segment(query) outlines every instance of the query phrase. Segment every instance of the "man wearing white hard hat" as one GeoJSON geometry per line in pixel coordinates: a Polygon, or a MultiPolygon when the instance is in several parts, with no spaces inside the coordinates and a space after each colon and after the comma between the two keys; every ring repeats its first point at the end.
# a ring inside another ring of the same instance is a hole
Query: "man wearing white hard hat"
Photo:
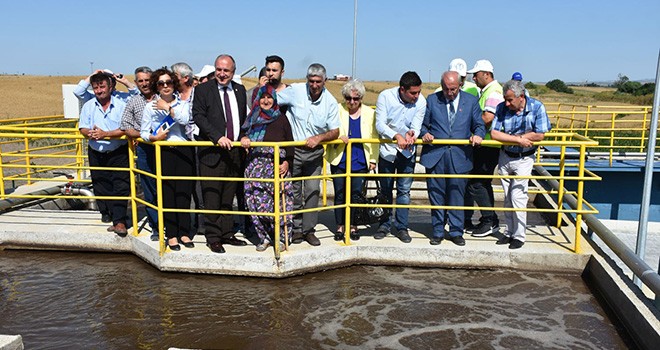
{"type": "MultiPolygon", "coordinates": [[[[479,237],[485,237],[499,230],[499,220],[496,213],[492,209],[494,205],[494,197],[491,178],[474,178],[469,180],[466,192],[465,205],[470,207],[476,203],[480,208],[481,214],[480,223],[473,227],[472,218],[473,210],[467,210],[465,214],[465,228],[472,226],[472,236],[479,237]]],[[[494,118],[497,105],[504,101],[502,87],[494,78],[494,68],[489,60],[478,60],[472,69],[466,72],[474,74],[472,78],[480,90],[479,104],[482,111],[482,119],[486,127],[487,132],[485,140],[491,139],[490,130],[492,122],[494,118]]],[[[492,176],[497,165],[499,154],[499,147],[483,145],[474,149],[473,158],[473,167],[471,174],[479,176],[492,176]]]]}
{"type": "MultiPolygon", "coordinates": [[[[466,80],[467,76],[467,64],[463,59],[459,58],[455,58],[449,63],[448,71],[452,71],[458,73],[460,77],[460,82],[461,90],[471,94],[476,97],[479,97],[479,89],[475,83],[466,80]]],[[[441,86],[434,91],[438,92],[442,91],[442,86],[441,86]]]]}

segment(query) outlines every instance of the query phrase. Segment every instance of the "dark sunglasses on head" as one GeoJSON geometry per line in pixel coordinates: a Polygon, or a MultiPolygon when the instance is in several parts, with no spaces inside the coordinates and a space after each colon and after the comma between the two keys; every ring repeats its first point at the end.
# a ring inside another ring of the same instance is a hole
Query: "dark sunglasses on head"
{"type": "Polygon", "coordinates": [[[156,85],[160,87],[169,86],[167,85],[172,86],[173,82],[172,80],[166,80],[164,81],[158,81],[156,85]]]}
{"type": "Polygon", "coordinates": [[[363,98],[361,97],[357,97],[345,96],[346,101],[359,101],[363,98]]]}

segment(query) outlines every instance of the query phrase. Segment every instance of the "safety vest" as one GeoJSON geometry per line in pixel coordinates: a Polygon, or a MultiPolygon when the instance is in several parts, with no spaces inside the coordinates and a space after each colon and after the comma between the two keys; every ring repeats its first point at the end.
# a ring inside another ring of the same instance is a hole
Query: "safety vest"
{"type": "MultiPolygon", "coordinates": [[[[485,109],[485,103],[491,93],[497,92],[503,95],[503,90],[501,85],[496,81],[494,81],[486,87],[481,93],[479,100],[479,104],[482,111],[482,113],[485,109]]],[[[488,129],[484,139],[487,140],[492,140],[490,131],[488,129]]],[[[499,148],[499,146],[487,146],[490,147],[499,148]]]]}

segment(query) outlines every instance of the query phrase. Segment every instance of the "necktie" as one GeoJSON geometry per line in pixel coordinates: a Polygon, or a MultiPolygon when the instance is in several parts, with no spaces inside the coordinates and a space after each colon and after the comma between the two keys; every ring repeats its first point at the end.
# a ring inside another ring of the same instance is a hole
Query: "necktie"
{"type": "Polygon", "coordinates": [[[227,90],[227,86],[223,87],[224,93],[224,104],[226,124],[227,136],[231,141],[234,141],[233,121],[230,103],[229,96],[227,90]]]}
{"type": "Polygon", "coordinates": [[[453,103],[453,101],[450,101],[449,104],[449,114],[448,116],[450,128],[450,131],[452,127],[454,122],[455,116],[455,109],[453,103]]]}

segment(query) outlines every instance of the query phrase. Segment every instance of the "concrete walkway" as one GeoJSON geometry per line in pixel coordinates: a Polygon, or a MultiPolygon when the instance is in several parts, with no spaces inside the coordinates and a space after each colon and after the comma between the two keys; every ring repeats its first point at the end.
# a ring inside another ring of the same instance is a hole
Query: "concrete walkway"
{"type": "Polygon", "coordinates": [[[204,236],[194,237],[195,248],[173,252],[168,249],[163,256],[159,256],[157,242],[150,241],[148,228],[136,235],[130,229],[128,237],[122,238],[106,231],[108,225],[101,222],[99,212],[65,210],[21,209],[0,215],[0,247],[59,250],[132,252],[160,270],[212,274],[272,277],[284,277],[356,264],[366,264],[488,269],[503,268],[581,273],[591,254],[587,243],[581,244],[585,251],[581,254],[572,253],[574,234],[573,227],[565,226],[560,229],[547,226],[539,216],[530,213],[527,242],[523,248],[511,251],[506,245],[496,245],[496,237],[475,238],[465,234],[467,245],[461,248],[446,239],[438,246],[430,246],[427,236],[431,232],[430,211],[415,210],[410,213],[410,231],[413,241],[407,245],[391,235],[382,240],[373,240],[374,227],[361,227],[362,238],[347,245],[333,240],[334,220],[331,211],[321,212],[317,233],[322,243],[320,247],[313,247],[305,243],[294,245],[276,261],[272,248],[264,252],[257,252],[254,246],[238,247],[225,245],[226,254],[214,254],[206,247],[204,236]]]}

